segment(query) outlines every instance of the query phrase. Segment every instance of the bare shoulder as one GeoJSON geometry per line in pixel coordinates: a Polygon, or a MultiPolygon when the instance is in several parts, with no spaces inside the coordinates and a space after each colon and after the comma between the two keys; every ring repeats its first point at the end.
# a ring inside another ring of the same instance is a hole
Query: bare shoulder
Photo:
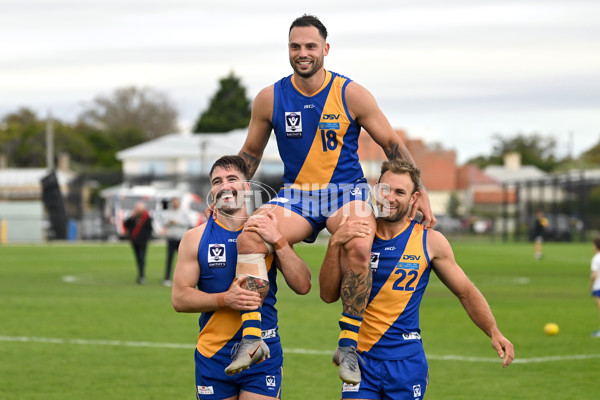
{"type": "Polygon", "coordinates": [[[257,95],[256,95],[252,104],[252,112],[250,124],[250,130],[253,131],[258,127],[261,132],[263,131],[270,130],[270,124],[274,102],[274,85],[271,85],[260,90],[257,95]]]}
{"type": "Polygon", "coordinates": [[[360,117],[360,116],[371,112],[378,109],[376,101],[373,95],[363,86],[354,81],[351,81],[346,88],[345,96],[348,107],[353,117],[360,117]]]}
{"type": "Polygon", "coordinates": [[[354,81],[352,81],[347,85],[346,90],[346,98],[348,99],[355,100],[359,100],[366,95],[372,97],[371,93],[363,86],[358,83],[354,81]]]}
{"type": "Polygon", "coordinates": [[[199,242],[204,232],[207,225],[207,223],[203,223],[197,227],[190,229],[186,232],[182,238],[182,243],[186,244],[197,243],[199,242]]]}
{"type": "Polygon", "coordinates": [[[256,95],[254,100],[254,104],[265,105],[265,106],[271,104],[272,106],[274,99],[274,85],[270,85],[260,90],[257,95],[256,95]]]}
{"type": "Polygon", "coordinates": [[[431,259],[446,256],[452,254],[452,250],[450,244],[447,239],[443,234],[438,231],[431,229],[427,229],[427,240],[426,238],[428,252],[431,259]]]}

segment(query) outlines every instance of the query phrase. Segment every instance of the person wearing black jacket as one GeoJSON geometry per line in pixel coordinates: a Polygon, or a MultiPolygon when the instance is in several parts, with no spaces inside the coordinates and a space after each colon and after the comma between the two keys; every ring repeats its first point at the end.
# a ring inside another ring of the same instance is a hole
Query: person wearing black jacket
{"type": "Polygon", "coordinates": [[[133,248],[138,270],[138,274],[137,283],[142,285],[145,281],[145,262],[148,242],[152,235],[152,220],[146,207],[143,202],[138,202],[135,206],[130,217],[124,222],[124,225],[128,236],[133,248]]]}

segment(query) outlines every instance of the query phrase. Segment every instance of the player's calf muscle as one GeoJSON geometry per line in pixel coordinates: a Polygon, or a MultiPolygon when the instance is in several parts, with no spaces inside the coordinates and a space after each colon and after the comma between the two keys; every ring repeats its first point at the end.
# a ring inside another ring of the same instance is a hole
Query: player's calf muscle
{"type": "Polygon", "coordinates": [[[263,253],[265,254],[269,251],[258,233],[245,231],[240,234],[237,239],[237,248],[238,254],[242,254],[263,253]]]}

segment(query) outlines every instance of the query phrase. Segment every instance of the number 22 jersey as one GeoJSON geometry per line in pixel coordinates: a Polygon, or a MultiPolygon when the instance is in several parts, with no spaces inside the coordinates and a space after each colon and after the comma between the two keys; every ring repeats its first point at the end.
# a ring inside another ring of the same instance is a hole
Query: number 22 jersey
{"type": "Polygon", "coordinates": [[[373,285],[358,336],[358,351],[376,359],[393,360],[403,359],[423,351],[420,334],[419,309],[421,301],[430,277],[430,262],[426,247],[427,230],[419,223],[413,221],[408,223],[403,230],[390,240],[384,240],[376,235],[373,243],[371,255],[371,267],[373,275],[373,285]]]}

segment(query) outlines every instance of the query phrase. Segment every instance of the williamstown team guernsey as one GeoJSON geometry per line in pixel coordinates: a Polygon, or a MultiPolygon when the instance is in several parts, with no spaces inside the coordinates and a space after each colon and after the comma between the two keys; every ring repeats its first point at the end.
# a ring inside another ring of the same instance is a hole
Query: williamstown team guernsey
{"type": "Polygon", "coordinates": [[[371,261],[373,284],[369,300],[359,332],[358,343],[358,350],[376,359],[389,360],[397,360],[406,358],[423,351],[420,335],[419,306],[428,283],[431,271],[429,257],[426,250],[426,231],[421,224],[413,221],[408,223],[403,230],[390,240],[384,240],[376,235],[372,246],[371,261]]]}
{"type": "Polygon", "coordinates": [[[272,119],[280,156],[284,164],[283,182],[286,186],[303,190],[319,189],[330,184],[351,183],[363,177],[363,172],[360,166],[357,152],[358,148],[358,139],[361,128],[350,116],[345,99],[345,91],[351,80],[337,73],[326,71],[326,78],[321,88],[312,96],[305,96],[295,85],[291,75],[275,83],[274,88],[274,105],[272,119]]]}
{"type": "MultiPolygon", "coordinates": [[[[207,223],[198,247],[198,259],[201,270],[197,286],[199,290],[209,293],[218,293],[227,291],[235,277],[237,257],[236,239],[243,230],[231,231],[227,229],[211,217],[207,223]]],[[[220,360],[226,365],[231,361],[231,351],[234,345],[242,339],[242,324],[240,312],[226,307],[215,311],[202,313],[199,320],[200,331],[198,336],[197,349],[204,357],[220,360]]],[[[277,312],[275,308],[277,287],[276,282],[277,269],[273,264],[273,254],[266,256],[266,262],[270,286],[269,291],[262,307],[262,337],[268,345],[272,355],[281,354],[281,347],[277,323],[277,312]]]]}

